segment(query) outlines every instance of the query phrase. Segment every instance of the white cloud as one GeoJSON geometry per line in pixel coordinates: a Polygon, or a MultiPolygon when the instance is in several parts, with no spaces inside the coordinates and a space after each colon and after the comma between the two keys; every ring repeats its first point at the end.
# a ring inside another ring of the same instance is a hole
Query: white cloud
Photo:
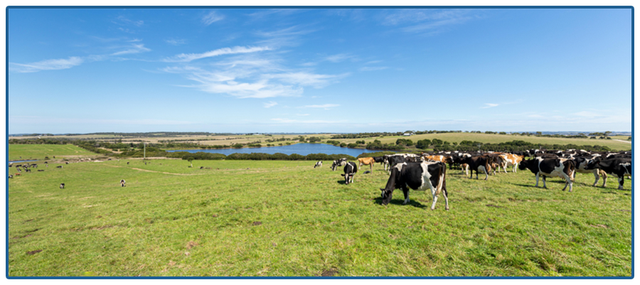
{"type": "Polygon", "coordinates": [[[384,66],[378,67],[372,67],[366,66],[368,67],[363,67],[358,70],[363,71],[375,71],[387,69],[389,67],[384,66]]]}
{"type": "Polygon", "coordinates": [[[198,54],[180,54],[170,58],[167,58],[163,61],[168,62],[189,62],[198,59],[223,55],[231,54],[250,53],[263,51],[270,50],[270,48],[265,46],[263,47],[247,47],[237,46],[232,48],[222,48],[198,54]]]}
{"type": "Polygon", "coordinates": [[[294,123],[313,124],[329,124],[342,123],[345,121],[336,121],[316,120],[299,120],[283,118],[273,118],[270,120],[282,123],[294,123]]]}
{"type": "Polygon", "coordinates": [[[264,108],[270,108],[278,104],[277,102],[269,101],[271,102],[262,103],[264,104],[264,108]]]}
{"type": "Polygon", "coordinates": [[[110,54],[116,56],[114,55],[133,54],[143,52],[152,51],[148,48],[144,47],[144,45],[142,44],[134,44],[128,49],[110,54]]]}
{"type": "Polygon", "coordinates": [[[322,105],[307,105],[299,107],[300,108],[322,108],[326,110],[329,110],[327,109],[332,108],[340,106],[339,104],[324,104],[322,105]]]}
{"type": "Polygon", "coordinates": [[[184,39],[169,39],[165,40],[166,43],[177,46],[178,45],[186,44],[186,40],[184,39]]]}
{"type": "Polygon", "coordinates": [[[483,107],[480,108],[490,108],[499,106],[501,104],[489,103],[485,103],[485,106],[483,107]]]}
{"type": "Polygon", "coordinates": [[[265,75],[265,77],[278,79],[286,83],[297,84],[303,86],[312,86],[318,88],[320,88],[329,84],[331,80],[341,78],[346,76],[349,74],[333,75],[315,74],[304,72],[294,72],[290,73],[273,74],[265,75]]]}
{"type": "Polygon", "coordinates": [[[202,18],[202,22],[207,26],[213,23],[224,19],[224,15],[220,15],[214,11],[212,11],[206,15],[202,18]]]}
{"type": "Polygon", "coordinates": [[[56,70],[67,69],[81,64],[85,61],[79,57],[70,57],[67,59],[54,59],[25,64],[15,63],[9,63],[10,70],[15,72],[24,73],[35,72],[45,70],[56,70]]]}
{"type": "Polygon", "coordinates": [[[354,58],[354,56],[346,54],[335,54],[337,55],[333,55],[325,57],[326,60],[336,63],[349,59],[354,58]]]}

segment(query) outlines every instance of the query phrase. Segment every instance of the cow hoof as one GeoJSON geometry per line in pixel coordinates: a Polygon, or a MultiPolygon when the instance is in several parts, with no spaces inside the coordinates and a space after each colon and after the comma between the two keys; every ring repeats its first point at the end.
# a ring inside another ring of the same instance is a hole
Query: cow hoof
{"type": "Polygon", "coordinates": [[[448,211],[449,209],[449,207],[447,207],[444,209],[448,211]]]}

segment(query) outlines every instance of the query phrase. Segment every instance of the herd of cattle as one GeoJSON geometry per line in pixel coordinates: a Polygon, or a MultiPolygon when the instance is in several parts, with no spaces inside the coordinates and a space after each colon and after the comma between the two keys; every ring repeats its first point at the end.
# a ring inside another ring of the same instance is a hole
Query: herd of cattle
{"type": "MultiPolygon", "coordinates": [[[[476,180],[481,170],[484,174],[487,181],[489,173],[495,173],[501,169],[507,174],[507,167],[511,166],[514,173],[519,169],[524,170],[528,169],[536,176],[536,187],[538,187],[539,177],[542,176],[543,185],[546,189],[546,177],[560,177],[566,181],[563,191],[568,187],[571,193],[576,172],[591,173],[596,177],[593,186],[595,187],[600,177],[604,178],[602,187],[606,187],[606,180],[609,174],[618,178],[618,189],[623,190],[624,176],[631,176],[632,170],[632,156],[631,151],[610,152],[591,152],[571,149],[563,151],[534,149],[521,152],[508,153],[504,152],[480,152],[474,153],[454,151],[448,152],[413,154],[397,154],[374,157],[359,158],[357,162],[348,162],[346,158],[334,160],[330,168],[335,171],[339,166],[344,166],[345,184],[353,183],[353,179],[358,170],[358,166],[369,165],[371,170],[375,163],[381,163],[390,175],[385,188],[381,188],[382,204],[386,206],[391,200],[392,194],[395,189],[402,189],[404,194],[404,205],[409,202],[409,189],[418,190],[430,189],[433,197],[432,211],[435,207],[438,194],[442,193],[446,203],[445,208],[449,210],[446,183],[446,165],[449,164],[449,170],[456,168],[460,169],[468,176],[471,171],[469,178],[473,178],[473,171],[476,171],[476,180]]],[[[322,162],[318,161],[314,168],[322,166],[322,162]]]]}

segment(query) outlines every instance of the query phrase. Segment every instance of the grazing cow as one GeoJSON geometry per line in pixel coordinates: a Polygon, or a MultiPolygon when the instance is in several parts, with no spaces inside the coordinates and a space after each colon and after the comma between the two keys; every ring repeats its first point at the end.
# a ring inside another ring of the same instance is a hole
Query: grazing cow
{"type": "Polygon", "coordinates": [[[22,171],[21,168],[16,168],[18,172],[21,172],[22,171]]]}
{"type": "Polygon", "coordinates": [[[65,187],[65,183],[61,183],[59,187],[60,189],[64,189],[65,187]]]}
{"type": "Polygon", "coordinates": [[[418,163],[400,163],[393,167],[392,171],[385,188],[381,188],[382,205],[387,205],[391,200],[393,191],[398,188],[402,188],[405,199],[403,205],[409,204],[409,189],[423,191],[429,188],[434,199],[430,210],[434,210],[437,200],[437,196],[441,191],[445,199],[445,209],[449,211],[448,198],[448,193],[446,187],[446,164],[439,162],[422,162],[418,163]]]}
{"type": "Polygon", "coordinates": [[[491,169],[491,165],[493,161],[493,158],[489,156],[484,155],[482,156],[478,156],[466,157],[462,159],[462,163],[468,164],[471,173],[470,180],[473,176],[473,171],[476,170],[476,179],[479,179],[479,170],[482,170],[485,174],[485,180],[489,179],[488,178],[488,173],[491,169]]]}
{"type": "Polygon", "coordinates": [[[129,162],[127,162],[127,165],[129,165],[129,162]]]}
{"type": "Polygon", "coordinates": [[[45,170],[36,170],[39,172],[43,172],[45,170]]]}
{"type": "Polygon", "coordinates": [[[385,161],[383,156],[379,156],[381,157],[373,157],[375,161],[375,162],[379,163],[384,164],[384,160],[385,161]]]}
{"type": "Polygon", "coordinates": [[[65,164],[69,164],[69,162],[65,162],[65,164]]]}
{"type": "Polygon", "coordinates": [[[347,162],[347,159],[345,158],[340,158],[342,159],[334,160],[331,167],[332,171],[336,171],[334,170],[338,167],[336,166],[345,166],[347,162]]]}
{"type": "Polygon", "coordinates": [[[576,170],[573,177],[575,181],[575,173],[579,172],[582,173],[593,173],[595,180],[592,186],[596,186],[597,183],[601,175],[603,178],[603,188],[604,186],[605,188],[607,175],[606,172],[600,169],[587,169],[589,163],[593,161],[593,159],[591,159],[584,157],[575,157],[574,161],[576,165],[576,170]]]}
{"type": "Polygon", "coordinates": [[[18,173],[13,174],[16,176],[20,176],[22,174],[18,173]]]}
{"type": "MultiPolygon", "coordinates": [[[[618,177],[619,186],[617,190],[623,190],[624,178],[626,176],[631,176],[632,170],[632,160],[628,158],[615,158],[603,159],[597,158],[588,163],[587,169],[600,169],[614,176],[618,177]]],[[[606,179],[607,178],[603,177],[604,182],[602,187],[606,187],[606,179]]]]}
{"type": "Polygon", "coordinates": [[[123,179],[121,179],[120,184],[121,182],[121,187],[125,187],[126,185],[125,186],[126,181],[123,179]]]}
{"type": "Polygon", "coordinates": [[[364,165],[368,165],[370,166],[370,170],[372,170],[372,167],[375,162],[375,159],[371,157],[365,157],[363,158],[358,158],[359,166],[362,167],[364,165]]]}
{"type": "Polygon", "coordinates": [[[56,168],[63,168],[63,166],[61,164],[60,166],[56,166],[56,168]]]}
{"type": "Polygon", "coordinates": [[[342,174],[340,175],[345,177],[345,184],[348,185],[349,183],[353,183],[353,179],[355,174],[357,171],[357,166],[355,162],[349,162],[345,165],[344,170],[344,174],[342,174]]]}
{"type": "Polygon", "coordinates": [[[523,170],[528,169],[536,175],[536,187],[538,187],[539,177],[541,174],[543,178],[543,188],[546,188],[546,176],[553,177],[560,177],[565,179],[566,183],[563,189],[563,192],[569,185],[569,192],[572,192],[573,177],[573,173],[575,170],[575,163],[573,160],[557,158],[546,158],[539,157],[529,160],[523,160],[520,164],[518,169],[523,170]]]}
{"type": "Polygon", "coordinates": [[[314,168],[319,167],[323,166],[322,165],[322,161],[318,161],[314,166],[314,168]]]}
{"type": "Polygon", "coordinates": [[[13,178],[13,175],[9,175],[8,178],[11,178],[9,179],[13,178]]]}

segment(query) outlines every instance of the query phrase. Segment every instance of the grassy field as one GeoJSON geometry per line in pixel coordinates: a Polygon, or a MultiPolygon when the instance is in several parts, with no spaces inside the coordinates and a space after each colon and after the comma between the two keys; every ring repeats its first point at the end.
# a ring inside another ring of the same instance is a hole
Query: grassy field
{"type": "Polygon", "coordinates": [[[194,168],[188,168],[189,162],[180,160],[155,160],[145,165],[140,159],[113,161],[72,163],[59,170],[54,165],[9,180],[9,276],[631,276],[631,201],[630,180],[625,181],[625,190],[616,190],[616,179],[610,179],[607,188],[591,187],[593,175],[578,174],[573,193],[561,191],[563,184],[558,178],[549,179],[548,189],[536,188],[533,174],[524,171],[490,176],[488,181],[464,178],[459,171],[448,171],[447,185],[450,193],[450,211],[444,211],[444,198],[440,198],[434,211],[430,211],[431,197],[421,192],[411,192],[412,203],[402,206],[402,191],[396,190],[391,204],[380,206],[380,191],[388,177],[378,164],[371,174],[356,173],[354,184],[344,185],[339,171],[331,172],[326,165],[316,170],[310,161],[193,161],[194,168]],[[120,187],[120,178],[127,181],[127,187],[120,187]],[[67,184],[64,190],[57,188],[60,183],[67,184]]]}
{"type": "Polygon", "coordinates": [[[65,145],[46,145],[42,144],[38,145],[27,145],[9,144],[9,161],[18,160],[23,160],[36,159],[41,160],[48,156],[50,158],[56,157],[57,158],[70,158],[84,156],[84,157],[97,156],[98,154],[91,152],[71,144],[65,145]]]}
{"type": "Polygon", "coordinates": [[[398,138],[410,139],[415,142],[424,139],[432,139],[436,138],[446,141],[459,143],[464,140],[477,141],[484,143],[496,143],[507,142],[515,140],[520,140],[533,143],[546,144],[555,144],[600,145],[607,146],[614,150],[631,150],[631,142],[623,142],[614,140],[592,139],[566,138],[539,137],[531,136],[508,135],[473,133],[441,133],[439,134],[425,134],[409,136],[391,136],[380,138],[350,139],[338,139],[339,141],[347,143],[353,143],[358,140],[364,140],[368,143],[377,139],[384,143],[395,143],[398,138]]]}

